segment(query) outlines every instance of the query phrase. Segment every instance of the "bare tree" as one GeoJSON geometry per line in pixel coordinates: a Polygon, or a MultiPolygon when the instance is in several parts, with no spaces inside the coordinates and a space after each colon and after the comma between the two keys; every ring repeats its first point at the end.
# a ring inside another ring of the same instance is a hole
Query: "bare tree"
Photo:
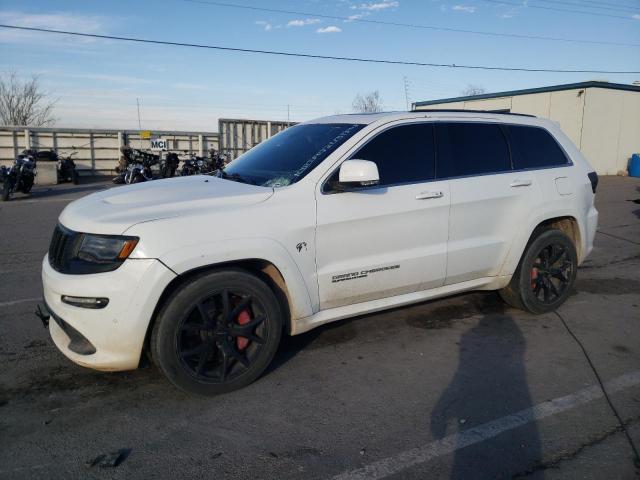
{"type": "Polygon", "coordinates": [[[0,124],[5,125],[30,126],[48,126],[54,124],[53,110],[55,102],[47,99],[47,93],[41,88],[38,76],[33,76],[28,80],[22,82],[14,71],[0,75],[0,124]]]}
{"type": "Polygon", "coordinates": [[[359,94],[354,98],[352,105],[353,111],[357,113],[371,113],[380,112],[383,110],[382,101],[378,90],[377,90],[363,96],[359,94]]]}
{"type": "Polygon", "coordinates": [[[461,93],[462,96],[469,96],[480,95],[486,93],[486,90],[481,86],[476,85],[472,84],[468,84],[467,86],[461,93]]]}

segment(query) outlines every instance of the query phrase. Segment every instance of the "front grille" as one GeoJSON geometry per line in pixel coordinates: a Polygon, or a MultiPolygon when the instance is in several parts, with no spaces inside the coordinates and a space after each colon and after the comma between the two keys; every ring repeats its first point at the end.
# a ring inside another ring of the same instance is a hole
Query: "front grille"
{"type": "Polygon", "coordinates": [[[50,265],[57,271],[64,272],[67,264],[74,256],[80,234],[70,230],[59,224],[55,227],[49,248],[49,252],[48,256],[50,265]]]}

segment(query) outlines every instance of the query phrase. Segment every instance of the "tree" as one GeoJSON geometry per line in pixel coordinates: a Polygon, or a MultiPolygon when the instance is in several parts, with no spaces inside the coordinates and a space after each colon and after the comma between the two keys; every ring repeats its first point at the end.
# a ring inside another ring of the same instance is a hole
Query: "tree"
{"type": "Polygon", "coordinates": [[[53,110],[55,102],[47,99],[47,93],[41,88],[38,76],[33,76],[28,80],[22,82],[14,71],[7,74],[0,75],[0,124],[5,125],[28,126],[40,127],[54,124],[53,110]]]}
{"type": "Polygon", "coordinates": [[[382,101],[378,90],[377,90],[363,96],[359,94],[354,98],[352,105],[353,111],[357,113],[371,113],[380,112],[383,110],[382,101]]]}
{"type": "Polygon", "coordinates": [[[480,95],[486,93],[486,91],[483,87],[472,84],[468,84],[467,86],[461,93],[462,96],[469,96],[480,95]]]}

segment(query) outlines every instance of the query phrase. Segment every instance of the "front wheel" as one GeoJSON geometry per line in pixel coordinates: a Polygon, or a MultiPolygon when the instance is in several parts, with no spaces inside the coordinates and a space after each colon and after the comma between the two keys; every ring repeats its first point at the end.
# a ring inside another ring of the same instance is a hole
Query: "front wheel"
{"type": "Polygon", "coordinates": [[[162,309],[156,321],[151,337],[151,354],[156,364],[172,383],[185,391],[202,395],[213,395],[238,389],[251,383],[263,373],[275,355],[282,333],[282,311],[275,295],[269,286],[256,277],[242,270],[224,270],[201,275],[184,285],[175,292],[162,309]]]}
{"type": "Polygon", "coordinates": [[[509,285],[500,291],[501,296],[509,305],[537,314],[545,313],[555,310],[568,298],[576,277],[578,262],[575,245],[571,239],[559,230],[549,229],[539,234],[528,246],[509,285]]]}

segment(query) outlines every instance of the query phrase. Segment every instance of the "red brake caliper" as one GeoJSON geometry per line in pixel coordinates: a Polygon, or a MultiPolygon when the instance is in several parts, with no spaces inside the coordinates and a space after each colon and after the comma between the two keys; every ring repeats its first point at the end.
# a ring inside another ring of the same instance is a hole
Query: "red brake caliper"
{"type": "MultiPolygon", "coordinates": [[[[241,311],[235,321],[240,325],[244,325],[250,322],[251,318],[248,310],[244,309],[246,310],[241,311]]],[[[249,343],[249,339],[242,337],[237,337],[236,342],[237,340],[237,348],[240,350],[244,350],[249,343]]]]}
{"type": "Polygon", "coordinates": [[[530,276],[531,276],[531,286],[532,290],[535,289],[537,279],[538,275],[538,269],[534,267],[535,268],[532,268],[530,276]]]}

